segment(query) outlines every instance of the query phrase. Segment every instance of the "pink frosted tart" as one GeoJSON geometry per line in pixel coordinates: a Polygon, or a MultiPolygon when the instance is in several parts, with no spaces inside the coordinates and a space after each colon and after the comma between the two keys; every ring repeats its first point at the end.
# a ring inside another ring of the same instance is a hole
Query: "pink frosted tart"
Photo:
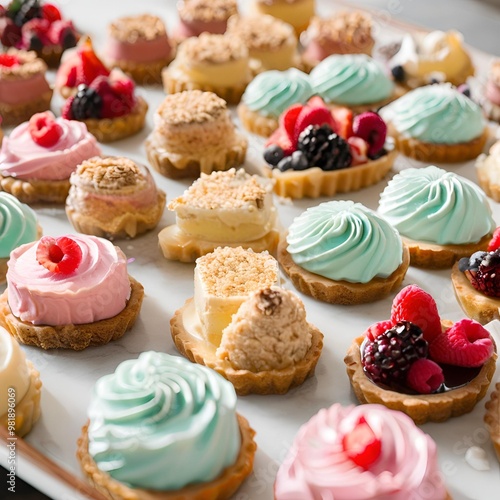
{"type": "Polygon", "coordinates": [[[141,284],[128,275],[126,258],[122,251],[107,240],[93,236],[81,235],[72,235],[55,238],[46,236],[37,242],[22,245],[12,252],[8,263],[7,288],[0,298],[0,322],[19,342],[44,348],[65,348],[80,350],[92,345],[101,345],[122,337],[127,330],[132,327],[139,313],[144,292],[141,284]]]}

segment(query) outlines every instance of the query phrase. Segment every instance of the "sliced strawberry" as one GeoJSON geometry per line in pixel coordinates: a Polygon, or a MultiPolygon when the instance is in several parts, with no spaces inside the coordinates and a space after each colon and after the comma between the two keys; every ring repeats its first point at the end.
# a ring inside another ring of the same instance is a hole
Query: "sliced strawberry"
{"type": "Polygon", "coordinates": [[[29,122],[29,130],[31,137],[35,143],[42,147],[49,148],[55,145],[59,140],[63,133],[62,127],[56,122],[55,117],[52,112],[48,111],[42,113],[38,113],[32,116],[29,122]]]}
{"type": "Polygon", "coordinates": [[[278,145],[283,149],[285,156],[290,156],[296,149],[292,144],[285,130],[279,127],[268,139],[265,144],[266,148],[271,145],[278,145]]]}
{"type": "Polygon", "coordinates": [[[361,417],[352,431],[344,436],[342,440],[342,445],[347,456],[357,465],[367,470],[379,457],[381,453],[381,440],[375,434],[372,429],[366,421],[364,417],[361,417]]]}
{"type": "Polygon", "coordinates": [[[290,107],[282,113],[279,120],[279,124],[280,128],[284,130],[288,136],[292,143],[294,139],[294,132],[296,123],[299,115],[304,107],[302,104],[295,104],[290,107]]]}
{"type": "Polygon", "coordinates": [[[430,357],[436,362],[441,363],[464,367],[480,367],[490,358],[494,351],[494,345],[489,333],[482,325],[475,321],[468,319],[464,319],[457,322],[431,342],[429,346],[430,357]]]}
{"type": "Polygon", "coordinates": [[[316,125],[320,126],[324,124],[329,125],[333,130],[335,125],[332,115],[329,109],[325,107],[313,107],[305,106],[299,114],[296,120],[294,131],[292,139],[292,144],[296,145],[301,132],[305,130],[310,125],[316,125]]]}
{"type": "Polygon", "coordinates": [[[0,53],[0,66],[9,67],[11,67],[16,66],[20,64],[20,59],[15,55],[8,54],[4,53],[0,53]]]}
{"type": "Polygon", "coordinates": [[[307,101],[307,106],[310,107],[327,107],[325,102],[320,96],[316,95],[312,97],[307,101]]]}
{"type": "Polygon", "coordinates": [[[333,118],[335,122],[335,132],[343,138],[346,139],[350,138],[353,134],[353,112],[349,108],[343,107],[334,107],[331,111],[333,118]]]}
{"type": "Polygon", "coordinates": [[[97,56],[94,51],[89,37],[78,48],[78,53],[80,57],[80,62],[77,66],[77,83],[79,84],[83,83],[87,85],[91,84],[95,78],[102,75],[109,76],[110,72],[97,56]]]}
{"type": "Polygon", "coordinates": [[[412,363],[408,371],[406,381],[408,386],[420,394],[430,394],[436,392],[444,382],[444,377],[442,369],[438,364],[427,358],[420,358],[412,363]]]}
{"type": "Polygon", "coordinates": [[[368,159],[368,151],[369,145],[363,138],[352,136],[347,139],[347,143],[349,144],[352,157],[352,161],[351,165],[354,166],[367,163],[368,159]]]}
{"type": "Polygon", "coordinates": [[[362,113],[356,116],[353,121],[353,134],[367,141],[370,146],[368,153],[371,156],[375,156],[384,146],[387,133],[387,127],[383,119],[376,113],[370,111],[362,113]]]}
{"type": "Polygon", "coordinates": [[[82,258],[82,252],[77,242],[69,237],[60,237],[56,239],[48,236],[44,236],[39,240],[36,252],[36,258],[39,263],[51,272],[62,274],[69,274],[75,271],[78,267],[82,258]]]}
{"type": "Polygon", "coordinates": [[[49,3],[46,3],[41,7],[42,11],[42,18],[46,19],[47,20],[51,23],[55,21],[63,19],[62,18],[61,13],[58,8],[54,5],[49,3]]]}
{"type": "Polygon", "coordinates": [[[495,230],[491,239],[488,246],[487,251],[490,252],[494,251],[500,248],[500,226],[495,229],[495,230]]]}
{"type": "Polygon", "coordinates": [[[394,326],[393,322],[390,320],[386,320],[384,321],[378,322],[372,325],[366,330],[365,334],[371,342],[372,341],[385,332],[390,329],[394,326]]]}

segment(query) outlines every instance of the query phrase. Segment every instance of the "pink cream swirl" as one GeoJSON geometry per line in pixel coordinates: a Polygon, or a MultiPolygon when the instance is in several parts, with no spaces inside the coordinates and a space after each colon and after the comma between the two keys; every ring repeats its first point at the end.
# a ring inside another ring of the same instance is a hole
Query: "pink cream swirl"
{"type": "Polygon", "coordinates": [[[82,254],[82,260],[75,272],[68,275],[51,272],[37,261],[36,254],[38,242],[29,243],[21,246],[11,252],[7,274],[8,300],[11,311],[17,318],[35,325],[58,325],[91,323],[115,316],[124,309],[131,292],[126,258],[122,251],[107,240],[98,237],[79,234],[68,236],[79,244],[82,254]]]}
{"type": "Polygon", "coordinates": [[[94,136],[87,131],[86,125],[82,122],[57,118],[56,122],[62,127],[62,134],[56,144],[51,147],[43,147],[34,142],[29,131],[29,122],[25,122],[16,127],[9,136],[3,139],[0,155],[0,170],[2,175],[14,177],[21,179],[31,179],[52,181],[68,179],[79,163],[93,156],[100,155],[101,151],[94,136]]]}
{"type": "Polygon", "coordinates": [[[331,498],[337,500],[409,500],[444,500],[447,495],[442,476],[438,468],[435,442],[418,428],[408,416],[380,405],[370,404],[346,407],[336,404],[327,409],[323,409],[302,426],[287,457],[278,472],[275,484],[275,500],[310,500],[331,498]],[[344,436],[352,431],[361,418],[365,420],[381,443],[381,453],[377,460],[366,470],[352,462],[344,450],[342,442],[344,436]]]}

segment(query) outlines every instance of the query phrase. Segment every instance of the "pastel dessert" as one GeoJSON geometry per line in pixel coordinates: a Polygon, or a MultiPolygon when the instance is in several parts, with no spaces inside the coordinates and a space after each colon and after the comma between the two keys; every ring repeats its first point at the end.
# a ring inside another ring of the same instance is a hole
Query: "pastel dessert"
{"type": "Polygon", "coordinates": [[[308,28],[301,36],[301,42],[304,47],[301,59],[309,70],[332,54],[364,54],[371,56],[375,42],[372,33],[372,19],[370,15],[361,11],[341,10],[326,18],[314,16],[308,28]]]}
{"type": "Polygon", "coordinates": [[[58,67],[63,51],[76,45],[79,35],[71,20],[64,19],[59,8],[52,3],[43,2],[36,0],[13,0],[5,7],[0,7],[0,41],[4,47],[14,47],[18,49],[36,51],[37,55],[45,61],[49,67],[58,67]]]}
{"type": "Polygon", "coordinates": [[[275,181],[274,190],[280,196],[296,199],[307,197],[333,196],[336,192],[350,192],[375,184],[383,178],[391,169],[397,154],[392,145],[386,143],[387,127],[379,115],[373,112],[364,112],[355,116],[349,108],[337,107],[328,109],[323,100],[315,95],[305,105],[297,104],[289,107],[279,118],[279,126],[266,143],[263,157],[266,163],[262,170],[275,181]]]}
{"type": "Polygon", "coordinates": [[[238,115],[244,128],[249,131],[268,138],[279,127],[279,117],[291,106],[297,104],[304,104],[312,97],[313,92],[308,75],[294,67],[284,71],[273,70],[260,73],[248,85],[237,108],[238,115]]]}
{"type": "Polygon", "coordinates": [[[417,88],[409,92],[385,107],[380,112],[382,117],[388,123],[390,136],[394,137],[397,149],[404,155],[426,162],[440,162],[449,163],[467,161],[475,158],[482,152],[488,136],[488,129],[480,107],[466,95],[449,84],[435,84],[417,88]]]}
{"type": "Polygon", "coordinates": [[[222,34],[226,32],[228,19],[233,15],[237,14],[238,9],[236,0],[180,0],[177,4],[177,9],[180,20],[174,31],[174,37],[178,40],[183,40],[190,37],[195,37],[204,32],[216,34],[222,34]]]}
{"type": "Polygon", "coordinates": [[[233,16],[229,19],[226,34],[230,36],[239,37],[248,49],[251,67],[254,72],[273,70],[283,70],[300,65],[300,57],[298,51],[298,41],[293,26],[270,15],[251,15],[249,16],[233,16]]]}
{"type": "Polygon", "coordinates": [[[497,59],[492,62],[489,72],[484,93],[485,95],[483,103],[483,107],[489,119],[500,123],[500,59],[497,59]]]}
{"type": "Polygon", "coordinates": [[[22,437],[29,433],[33,426],[39,418],[41,412],[40,408],[41,386],[40,375],[31,362],[27,360],[24,352],[14,338],[4,328],[0,327],[0,385],[6,396],[0,399],[0,426],[7,428],[7,432],[10,437],[18,436],[22,437]],[[14,400],[16,406],[11,406],[14,400]]]}
{"type": "Polygon", "coordinates": [[[449,82],[457,87],[466,83],[468,77],[473,76],[475,72],[471,57],[464,45],[462,34],[455,30],[445,31],[433,31],[429,33],[404,34],[400,48],[388,63],[394,78],[397,82],[411,89],[435,82],[449,82]]]}
{"type": "Polygon", "coordinates": [[[491,394],[490,399],[485,406],[486,409],[484,419],[485,424],[490,434],[491,440],[493,444],[499,461],[500,461],[500,383],[497,383],[491,394]]]}
{"type": "Polygon", "coordinates": [[[102,153],[95,138],[87,129],[86,124],[62,118],[55,118],[51,111],[34,114],[30,120],[21,124],[14,129],[9,136],[4,138],[0,152],[0,190],[10,193],[24,203],[46,202],[64,203],[70,187],[69,179],[79,163],[88,158],[102,153]]]}
{"type": "Polygon", "coordinates": [[[174,56],[174,50],[166,32],[165,25],[159,17],[149,14],[121,17],[112,22],[108,27],[108,35],[104,55],[106,60],[111,67],[115,66],[131,76],[137,84],[154,84],[161,83],[161,70],[170,63],[174,56]]]}
{"type": "Polygon", "coordinates": [[[350,201],[330,201],[309,208],[293,220],[286,237],[281,240],[278,249],[278,259],[282,267],[298,290],[319,300],[335,304],[358,304],[376,301],[398,289],[403,280],[409,265],[409,251],[402,241],[397,231],[388,222],[371,210],[361,204],[350,201]]]}
{"type": "Polygon", "coordinates": [[[166,194],[156,187],[155,181],[147,168],[127,158],[111,156],[109,157],[94,157],[82,162],[71,176],[70,181],[71,186],[66,202],[66,215],[73,226],[78,232],[112,239],[117,238],[133,238],[156,227],[163,213],[166,201],[166,194]]]}
{"type": "Polygon", "coordinates": [[[272,193],[272,181],[256,175],[249,175],[243,170],[231,169],[227,171],[213,172],[209,175],[203,174],[180,196],[169,202],[168,209],[176,213],[176,223],[161,230],[158,236],[160,247],[166,259],[193,262],[199,257],[213,251],[220,246],[239,246],[252,249],[257,252],[264,251],[275,252],[279,237],[276,208],[274,207],[272,193]]]}
{"type": "Polygon", "coordinates": [[[321,352],[323,335],[313,326],[307,322],[304,306],[299,298],[292,293],[276,286],[279,274],[277,263],[268,253],[257,253],[241,248],[223,247],[196,260],[194,299],[189,299],[182,308],[177,311],[171,321],[171,333],[177,349],[191,361],[208,366],[227,378],[235,387],[237,394],[244,395],[251,393],[264,394],[282,394],[302,383],[313,374],[321,352]]]}
{"type": "Polygon", "coordinates": [[[202,33],[199,37],[191,37],[180,44],[174,61],[162,71],[163,86],[166,93],[171,94],[188,90],[195,90],[210,91],[216,94],[231,104],[237,104],[252,76],[250,69],[248,49],[240,38],[232,36],[206,33],[202,33]]]}
{"type": "Polygon", "coordinates": [[[236,413],[236,396],[233,386],[212,370],[164,353],[149,351],[143,353],[136,359],[127,360],[119,364],[115,372],[98,379],[95,385],[88,411],[89,420],[84,426],[77,445],[77,457],[84,475],[100,493],[115,500],[136,499],[229,499],[252,471],[256,445],[253,438],[255,433],[244,417],[236,413]]]}
{"type": "Polygon", "coordinates": [[[168,95],[160,105],[154,116],[154,129],[148,137],[145,146],[149,162],[158,172],[172,179],[191,177],[197,177],[202,173],[208,174],[217,170],[227,170],[242,164],[246,155],[248,140],[236,130],[225,101],[212,92],[203,92],[199,90],[194,90],[168,95]]]}
{"type": "Polygon", "coordinates": [[[80,350],[90,346],[101,345],[120,338],[132,327],[139,313],[144,293],[142,285],[127,274],[127,259],[122,251],[107,240],[93,236],[81,235],[71,235],[56,238],[45,236],[37,242],[22,245],[11,252],[7,275],[7,288],[0,298],[0,322],[19,342],[40,347],[44,349],[61,348],[80,350]]]}
{"type": "Polygon", "coordinates": [[[344,359],[353,390],[361,403],[377,403],[405,413],[419,425],[429,421],[440,422],[470,412],[486,394],[496,368],[496,346],[488,331],[478,323],[469,319],[463,319],[454,323],[440,318],[436,304],[431,295],[415,285],[409,285],[394,298],[390,319],[371,325],[364,334],[354,340],[344,359]]]}
{"type": "Polygon", "coordinates": [[[0,192],[0,285],[5,282],[7,270],[7,264],[11,251],[19,246],[36,240],[41,237],[42,230],[38,222],[36,213],[27,205],[22,203],[16,198],[8,193],[0,192]]]}
{"type": "Polygon", "coordinates": [[[306,29],[315,12],[315,0],[252,0],[250,3],[251,12],[270,15],[283,21],[293,26],[297,34],[299,34],[306,29]]]}
{"type": "Polygon", "coordinates": [[[443,475],[439,468],[436,443],[404,414],[376,404],[343,407],[338,403],[321,410],[300,428],[288,453],[278,471],[274,487],[274,499],[281,500],[328,498],[343,500],[402,500],[410,498],[421,499],[428,497],[434,500],[451,500],[444,483],[443,475]]]}
{"type": "Polygon", "coordinates": [[[37,57],[36,53],[32,51],[28,52],[11,48],[7,52],[0,54],[0,113],[4,126],[17,125],[30,119],[33,114],[50,109],[50,105],[53,92],[46,79],[47,66],[43,60],[37,57]]]}
{"type": "Polygon", "coordinates": [[[490,148],[487,154],[481,154],[477,159],[475,164],[477,176],[479,184],[486,194],[487,196],[491,197],[494,201],[499,202],[500,200],[500,141],[496,141],[490,148]]]}
{"type": "Polygon", "coordinates": [[[410,251],[411,265],[432,269],[449,268],[462,257],[468,257],[474,252],[486,249],[496,226],[486,196],[476,184],[452,172],[448,172],[433,165],[423,168],[406,168],[392,178],[380,196],[378,213],[398,230],[410,251]]]}

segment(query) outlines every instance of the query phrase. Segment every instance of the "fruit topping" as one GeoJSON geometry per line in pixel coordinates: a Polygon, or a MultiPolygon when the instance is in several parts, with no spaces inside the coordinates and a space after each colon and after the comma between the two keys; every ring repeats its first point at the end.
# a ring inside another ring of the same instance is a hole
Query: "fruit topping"
{"type": "Polygon", "coordinates": [[[7,16],[13,21],[15,25],[19,26],[23,26],[27,22],[32,19],[41,17],[41,8],[38,0],[14,0],[8,5],[7,10],[7,16]]]}
{"type": "Polygon", "coordinates": [[[377,437],[372,429],[366,421],[365,417],[361,417],[352,431],[345,435],[342,440],[342,445],[347,456],[357,465],[366,470],[377,460],[381,453],[381,440],[377,437]]]}
{"type": "Polygon", "coordinates": [[[77,42],[76,32],[74,27],[71,21],[63,20],[57,20],[52,23],[48,31],[47,36],[50,42],[55,45],[59,45],[65,50],[75,46],[77,42]]]}
{"type": "Polygon", "coordinates": [[[272,144],[264,150],[264,158],[267,163],[273,166],[275,166],[284,158],[285,154],[283,149],[277,144],[272,144]]]}
{"type": "Polygon", "coordinates": [[[58,8],[54,5],[49,3],[45,3],[41,8],[41,14],[43,18],[47,20],[51,23],[62,19],[61,13],[58,8]]]}
{"type": "Polygon", "coordinates": [[[81,83],[78,88],[77,94],[69,98],[66,102],[63,108],[62,113],[63,118],[69,119],[82,120],[93,118],[100,118],[102,103],[102,98],[95,90],[81,83]]]}
{"type": "Polygon", "coordinates": [[[292,140],[292,142],[297,148],[300,135],[310,126],[313,125],[317,126],[328,125],[330,129],[334,129],[334,119],[329,109],[325,107],[313,107],[305,106],[298,115],[295,125],[292,140]]]}
{"type": "Polygon", "coordinates": [[[3,53],[1,54],[0,55],[0,66],[9,67],[11,67],[16,66],[20,64],[20,61],[18,57],[14,55],[3,53]]]}
{"type": "Polygon", "coordinates": [[[38,113],[32,116],[29,122],[29,132],[34,142],[40,146],[47,148],[54,146],[59,140],[63,132],[62,128],[56,121],[55,117],[52,112],[48,111],[42,113],[38,113]]]}
{"type": "Polygon", "coordinates": [[[404,82],[405,78],[405,71],[402,65],[397,65],[392,68],[391,69],[391,73],[393,77],[396,82],[404,82]]]}
{"type": "Polygon", "coordinates": [[[284,152],[285,156],[291,155],[295,149],[292,144],[288,136],[288,135],[284,129],[280,127],[269,137],[265,145],[266,149],[267,148],[272,145],[278,145],[284,152]]]}
{"type": "Polygon", "coordinates": [[[52,237],[44,236],[39,240],[36,252],[36,258],[39,263],[51,272],[61,274],[71,274],[76,270],[81,262],[82,254],[80,247],[76,241],[68,237],[60,237],[56,239],[52,237]]]}
{"type": "Polygon", "coordinates": [[[432,360],[425,358],[421,358],[412,363],[408,371],[406,379],[406,384],[415,391],[420,394],[430,394],[436,392],[441,387],[444,382],[444,377],[443,372],[440,366],[432,360]]]}
{"type": "Polygon", "coordinates": [[[352,166],[363,164],[368,161],[368,143],[363,139],[359,137],[354,136],[350,136],[347,140],[348,145],[349,145],[352,157],[352,166]]]}
{"type": "Polygon", "coordinates": [[[343,107],[334,107],[331,111],[334,120],[335,126],[333,127],[335,132],[340,136],[345,139],[349,139],[353,134],[353,112],[349,108],[343,107]]]}
{"type": "Polygon", "coordinates": [[[500,226],[495,229],[495,230],[491,239],[488,246],[487,251],[490,252],[497,250],[500,246],[500,226]]]}
{"type": "Polygon", "coordinates": [[[4,47],[12,47],[17,46],[21,42],[22,36],[22,32],[21,27],[16,25],[12,23],[7,23],[4,27],[1,33],[0,41],[4,47]]]}
{"type": "Polygon", "coordinates": [[[110,72],[94,52],[91,40],[87,37],[78,47],[77,51],[79,56],[79,63],[77,66],[77,84],[84,84],[89,85],[100,75],[108,76],[110,72]]]}
{"type": "Polygon", "coordinates": [[[480,292],[488,296],[495,297],[500,297],[500,249],[488,252],[477,251],[469,258],[461,258],[458,265],[460,271],[464,272],[473,287],[480,292]]]}
{"type": "Polygon", "coordinates": [[[290,141],[293,143],[293,139],[295,134],[295,126],[298,118],[301,112],[305,107],[301,104],[296,104],[288,108],[280,117],[280,126],[286,133],[290,141]]]}
{"type": "Polygon", "coordinates": [[[393,327],[393,322],[390,320],[386,320],[384,321],[378,322],[370,326],[365,333],[366,337],[371,341],[375,339],[380,335],[384,333],[388,330],[393,327]]]}
{"type": "Polygon", "coordinates": [[[387,126],[381,117],[376,113],[370,111],[362,113],[354,117],[353,124],[353,134],[362,138],[369,144],[368,155],[371,157],[377,154],[384,146],[387,133],[387,126]]]}
{"type": "Polygon", "coordinates": [[[26,49],[31,50],[40,51],[43,47],[49,43],[48,38],[48,32],[50,25],[49,20],[36,18],[29,21],[23,26],[22,33],[22,44],[26,49]]]}

